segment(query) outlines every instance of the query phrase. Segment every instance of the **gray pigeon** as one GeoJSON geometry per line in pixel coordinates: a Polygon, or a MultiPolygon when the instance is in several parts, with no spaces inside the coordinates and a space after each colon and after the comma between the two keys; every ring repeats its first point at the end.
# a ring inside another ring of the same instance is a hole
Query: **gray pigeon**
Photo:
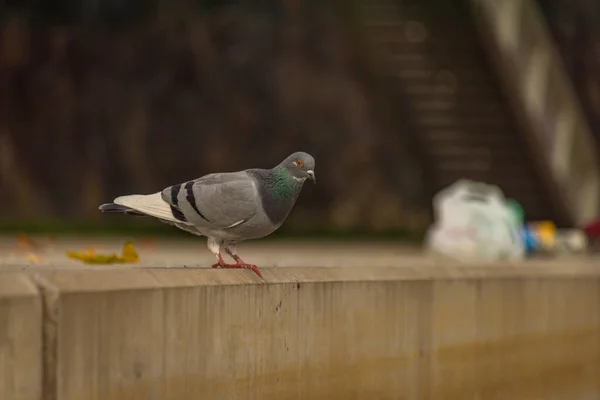
{"type": "Polygon", "coordinates": [[[208,237],[208,247],[217,259],[217,263],[211,267],[236,268],[249,268],[262,277],[256,265],[245,263],[236,253],[236,243],[244,240],[260,238],[269,235],[281,226],[293,208],[306,179],[316,182],[314,171],[315,163],[313,156],[303,152],[297,152],[292,154],[272,169],[249,169],[237,172],[217,173],[209,174],[194,180],[168,187],[160,192],[147,195],[130,195],[118,197],[112,203],[104,204],[98,208],[103,212],[117,212],[133,215],[150,216],[194,234],[208,237]],[[225,264],[221,253],[222,249],[235,260],[235,264],[225,264]]]}

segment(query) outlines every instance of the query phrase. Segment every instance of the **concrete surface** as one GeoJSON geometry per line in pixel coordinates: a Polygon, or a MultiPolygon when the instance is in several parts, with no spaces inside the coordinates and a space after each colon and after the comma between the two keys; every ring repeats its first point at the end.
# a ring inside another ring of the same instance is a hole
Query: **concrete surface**
{"type": "Polygon", "coordinates": [[[600,388],[600,276],[596,269],[578,269],[579,276],[556,269],[494,268],[490,276],[482,279],[482,268],[440,268],[429,271],[407,268],[270,268],[265,270],[265,283],[247,271],[177,270],[48,271],[37,274],[48,295],[49,308],[56,310],[57,334],[46,346],[56,348],[55,380],[58,400],[207,399],[395,399],[572,399],[597,398],[600,388]]]}
{"type": "MultiPolygon", "coordinates": [[[[266,244],[247,245],[252,261],[269,260],[275,255],[281,264],[263,267],[264,281],[250,271],[203,268],[160,267],[167,257],[191,260],[206,252],[202,242],[196,251],[187,243],[153,243],[138,247],[145,264],[88,267],[81,264],[63,262],[61,244],[34,248],[43,262],[28,266],[5,262],[0,275],[0,291],[9,302],[2,314],[29,321],[31,328],[18,327],[9,346],[8,369],[0,367],[0,387],[31,376],[30,395],[37,399],[40,366],[43,365],[43,400],[60,400],[311,399],[442,399],[541,399],[600,399],[600,266],[595,259],[568,259],[511,264],[465,265],[421,256],[417,250],[391,244],[340,244],[333,246],[266,244]],[[19,309],[19,282],[32,300],[31,309],[19,309]],[[38,300],[45,304],[43,317],[38,300]],[[7,271],[22,270],[20,276],[7,271]],[[35,284],[40,292],[36,303],[35,284]],[[306,257],[308,266],[299,266],[306,257]]],[[[122,242],[96,244],[96,250],[118,251],[122,242]]],[[[32,246],[22,246],[14,254],[31,253],[32,246]]]]}
{"type": "MultiPolygon", "coordinates": [[[[140,256],[140,262],[135,264],[89,265],[70,259],[65,254],[66,250],[84,251],[89,248],[101,254],[120,253],[124,242],[129,239],[125,237],[109,239],[99,238],[64,238],[54,239],[34,237],[26,241],[18,241],[14,237],[0,239],[0,272],[29,271],[52,269],[76,269],[80,270],[105,269],[188,268],[208,268],[215,263],[215,258],[206,247],[206,241],[203,237],[184,240],[139,238],[133,241],[140,256]]],[[[257,264],[259,268],[284,267],[425,267],[452,265],[459,265],[448,260],[425,255],[420,246],[391,242],[329,242],[325,241],[267,242],[258,240],[245,242],[238,245],[238,252],[243,259],[250,263],[257,264]]],[[[596,261],[600,266],[600,257],[592,259],[588,256],[570,256],[544,262],[538,261],[527,261],[525,265],[562,265],[566,262],[573,265],[585,265],[596,261]]]]}
{"type": "Polygon", "coordinates": [[[41,395],[42,371],[42,304],[35,284],[24,275],[10,274],[3,274],[0,278],[0,399],[21,400],[39,400],[41,395]]]}
{"type": "MultiPolygon", "coordinates": [[[[134,243],[140,256],[140,264],[92,265],[87,265],[75,260],[68,259],[65,254],[66,250],[82,251],[89,248],[99,253],[120,253],[123,244],[128,238],[105,239],[91,238],[87,239],[69,238],[50,239],[34,237],[26,241],[19,241],[14,238],[0,238],[0,271],[19,269],[29,266],[33,267],[69,269],[144,268],[166,268],[170,267],[179,268],[184,266],[206,268],[215,263],[216,259],[208,249],[205,238],[195,238],[184,240],[136,239],[134,243]],[[38,263],[31,262],[31,255],[36,255],[38,263]]],[[[424,260],[419,247],[389,242],[371,243],[307,241],[301,242],[277,242],[249,241],[238,245],[238,254],[248,262],[262,267],[363,266],[397,266],[424,260]]]]}

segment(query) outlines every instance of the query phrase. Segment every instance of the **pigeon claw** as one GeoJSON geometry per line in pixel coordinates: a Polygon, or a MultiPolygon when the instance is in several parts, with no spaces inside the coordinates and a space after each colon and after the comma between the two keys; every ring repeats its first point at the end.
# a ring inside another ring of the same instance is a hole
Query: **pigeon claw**
{"type": "Polygon", "coordinates": [[[246,268],[250,269],[256,273],[259,277],[263,278],[262,274],[259,270],[257,266],[252,264],[247,264],[243,263],[241,264],[237,264],[240,265],[244,268],[246,268]]]}
{"type": "Polygon", "coordinates": [[[233,257],[236,261],[237,265],[242,266],[240,267],[250,269],[253,271],[260,277],[263,278],[262,274],[259,270],[257,266],[253,264],[248,264],[243,261],[238,255],[233,255],[233,257]]]}
{"type": "Polygon", "coordinates": [[[262,274],[259,270],[257,266],[252,264],[246,264],[245,262],[241,261],[236,261],[238,262],[231,267],[232,268],[242,268],[249,269],[255,272],[259,277],[263,278],[262,274]]]}
{"type": "Polygon", "coordinates": [[[234,256],[236,263],[232,264],[225,263],[223,259],[219,253],[218,258],[218,262],[212,265],[212,268],[227,268],[246,269],[250,269],[256,273],[259,277],[263,278],[262,274],[256,265],[250,264],[245,263],[238,255],[234,256]]]}
{"type": "Polygon", "coordinates": [[[220,263],[216,263],[212,265],[212,268],[220,268],[218,267],[225,268],[245,268],[245,266],[237,264],[220,263]]]}
{"type": "Polygon", "coordinates": [[[234,264],[226,264],[222,266],[224,267],[222,268],[228,268],[241,269],[246,267],[244,265],[234,264]]]}
{"type": "Polygon", "coordinates": [[[226,268],[232,268],[245,269],[249,269],[255,272],[259,277],[263,278],[262,273],[261,273],[256,265],[243,263],[238,263],[234,264],[226,264],[221,267],[226,268]]]}

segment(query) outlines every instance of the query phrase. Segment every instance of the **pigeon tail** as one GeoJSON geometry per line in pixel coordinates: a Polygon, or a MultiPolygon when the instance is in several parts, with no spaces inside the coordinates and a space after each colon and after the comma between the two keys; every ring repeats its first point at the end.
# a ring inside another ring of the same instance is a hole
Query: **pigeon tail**
{"type": "Polygon", "coordinates": [[[145,214],[136,211],[127,207],[113,203],[105,203],[107,204],[102,204],[99,208],[100,212],[118,213],[122,213],[132,215],[140,216],[144,216],[145,214]]]}
{"type": "Polygon", "coordinates": [[[105,207],[103,206],[99,209],[107,208],[110,210],[116,209],[117,210],[128,210],[135,213],[154,217],[166,221],[180,223],[186,220],[178,219],[174,214],[172,206],[163,200],[161,191],[150,195],[128,195],[115,198],[112,204],[105,207]]]}

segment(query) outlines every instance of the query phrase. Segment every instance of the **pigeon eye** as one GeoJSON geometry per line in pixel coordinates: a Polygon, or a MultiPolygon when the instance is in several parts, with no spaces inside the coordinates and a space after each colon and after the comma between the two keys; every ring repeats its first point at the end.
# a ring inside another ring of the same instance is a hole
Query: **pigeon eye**
{"type": "Polygon", "coordinates": [[[302,160],[298,159],[295,162],[295,163],[298,167],[302,167],[303,165],[303,164],[302,160]]]}

